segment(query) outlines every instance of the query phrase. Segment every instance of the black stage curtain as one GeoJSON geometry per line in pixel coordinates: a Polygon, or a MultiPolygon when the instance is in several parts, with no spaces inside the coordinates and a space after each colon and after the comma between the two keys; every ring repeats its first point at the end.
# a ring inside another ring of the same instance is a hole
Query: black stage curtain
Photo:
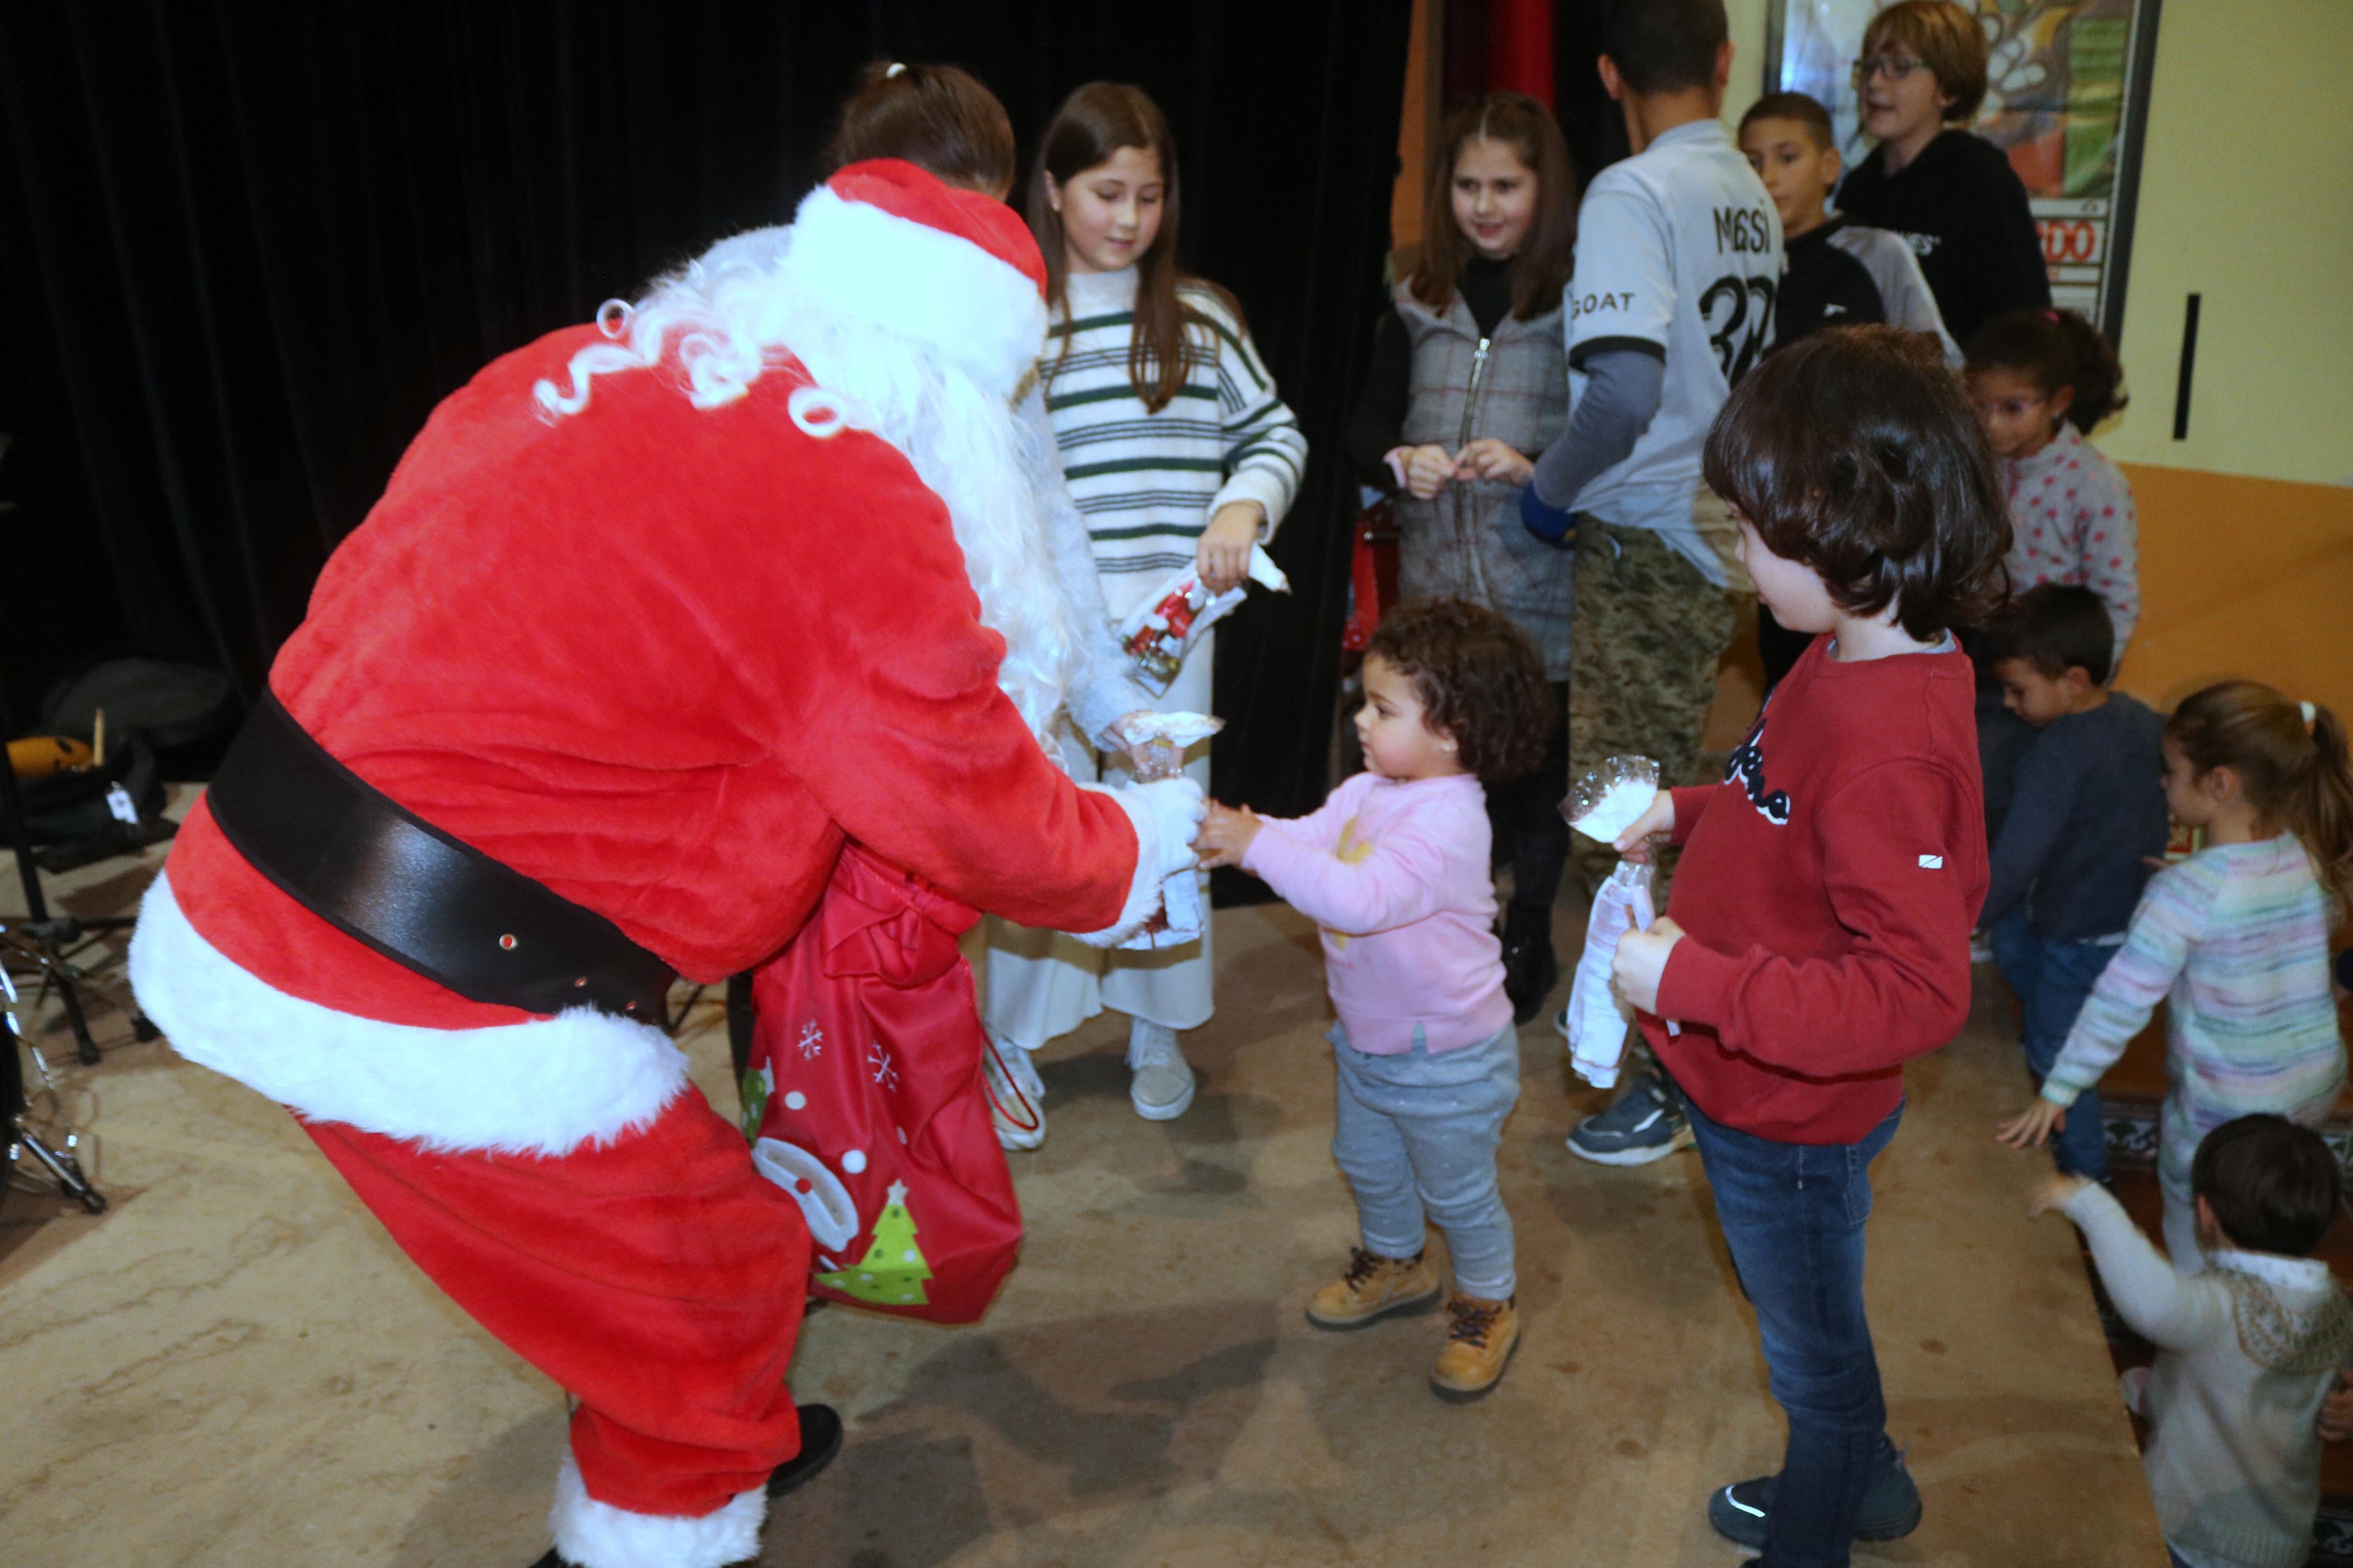
{"type": "Polygon", "coordinates": [[[0,8],[0,284],[6,291],[0,426],[16,438],[0,473],[3,716],[27,722],[41,687],[96,656],[130,647],[220,668],[255,694],[328,552],[360,521],[431,406],[491,359],[626,294],[729,231],[783,220],[813,179],[828,119],[860,62],[877,56],[964,63],[1004,98],[1027,150],[1061,95],[1093,77],[1137,81],[1163,103],[1181,140],[1186,264],[1233,289],[1314,449],[1305,489],[1276,546],[1295,595],[1252,605],[1221,631],[1219,793],[1288,815],[1322,797],[1354,494],[1337,452],[1378,307],[1410,1],[794,5],[691,0],[153,0],[102,4],[18,2],[0,8]]]}

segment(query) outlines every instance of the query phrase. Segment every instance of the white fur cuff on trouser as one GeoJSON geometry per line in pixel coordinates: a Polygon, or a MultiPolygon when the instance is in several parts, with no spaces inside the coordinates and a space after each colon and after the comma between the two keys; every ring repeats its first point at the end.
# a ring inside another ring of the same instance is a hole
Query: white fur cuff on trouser
{"type": "Polygon", "coordinates": [[[1161,906],[1163,884],[1169,876],[1198,864],[1193,846],[1206,811],[1202,789],[1191,780],[1182,777],[1114,788],[1083,784],[1080,786],[1110,795],[1127,813],[1138,843],[1137,863],[1126,900],[1116,921],[1099,931],[1071,933],[1091,946],[1112,947],[1134,934],[1161,906]]]}
{"type": "Polygon", "coordinates": [[[636,1513],[596,1501],[588,1496],[575,1458],[567,1447],[559,1470],[555,1498],[549,1519],[555,1546],[564,1559],[583,1568],[718,1568],[758,1557],[767,1500],[763,1488],[742,1492],[713,1513],[697,1517],[636,1513]]]}

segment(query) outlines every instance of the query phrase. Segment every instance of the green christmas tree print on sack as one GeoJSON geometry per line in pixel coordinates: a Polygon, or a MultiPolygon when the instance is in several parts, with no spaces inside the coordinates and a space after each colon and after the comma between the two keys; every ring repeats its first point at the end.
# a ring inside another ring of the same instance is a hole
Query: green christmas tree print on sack
{"type": "Polygon", "coordinates": [[[886,1306],[913,1306],[928,1304],[922,1284],[934,1277],[916,1243],[916,1226],[906,1204],[907,1189],[903,1183],[892,1182],[888,1190],[886,1205],[875,1222],[873,1238],[866,1258],[854,1267],[814,1276],[815,1282],[860,1300],[886,1306]]]}

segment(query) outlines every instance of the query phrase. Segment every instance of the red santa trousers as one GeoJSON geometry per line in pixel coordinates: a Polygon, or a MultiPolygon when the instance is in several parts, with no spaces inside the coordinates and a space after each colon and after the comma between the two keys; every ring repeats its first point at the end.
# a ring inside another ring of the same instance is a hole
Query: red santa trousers
{"type": "Polygon", "coordinates": [[[648,1128],[558,1157],[427,1152],[418,1145],[332,1122],[303,1121],[305,1130],[411,1259],[460,1307],[497,1338],[576,1397],[569,1440],[586,1490],[595,1501],[639,1514],[701,1517],[756,1489],[801,1446],[795,1404],[785,1381],[804,1309],[811,1241],[797,1204],[754,1168],[744,1139],[689,1087],[648,1128]]]}

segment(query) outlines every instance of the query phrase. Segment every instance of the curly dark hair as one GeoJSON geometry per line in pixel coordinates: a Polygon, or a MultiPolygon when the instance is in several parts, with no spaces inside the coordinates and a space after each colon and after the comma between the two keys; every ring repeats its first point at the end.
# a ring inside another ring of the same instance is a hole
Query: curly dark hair
{"type": "Polygon", "coordinates": [[[1427,726],[1454,740],[1464,768],[1488,784],[1508,782],[1532,772],[1542,761],[1556,717],[1540,653],[1526,634],[1491,609],[1457,596],[1400,604],[1384,615],[1366,650],[1410,681],[1423,705],[1427,726]]]}
{"type": "Polygon", "coordinates": [[[2008,369],[2028,380],[2046,395],[2065,387],[2073,394],[2064,417],[2084,436],[2129,403],[2122,385],[2123,371],[2116,352],[2097,327],[2076,311],[2028,309],[2006,312],[1986,322],[1967,348],[1966,373],[1995,368],[2008,369]]]}
{"type": "Polygon", "coordinates": [[[1767,357],[1740,381],[1712,427],[1704,450],[1707,486],[1738,508],[1775,555],[1807,564],[1821,577],[1833,601],[1853,615],[1876,616],[1892,605],[1905,633],[1926,642],[1955,626],[1975,626],[2000,605],[2008,589],[2003,563],[2012,538],[2005,501],[1986,441],[1960,383],[1932,338],[1879,325],[1817,331],[1767,357]]]}

